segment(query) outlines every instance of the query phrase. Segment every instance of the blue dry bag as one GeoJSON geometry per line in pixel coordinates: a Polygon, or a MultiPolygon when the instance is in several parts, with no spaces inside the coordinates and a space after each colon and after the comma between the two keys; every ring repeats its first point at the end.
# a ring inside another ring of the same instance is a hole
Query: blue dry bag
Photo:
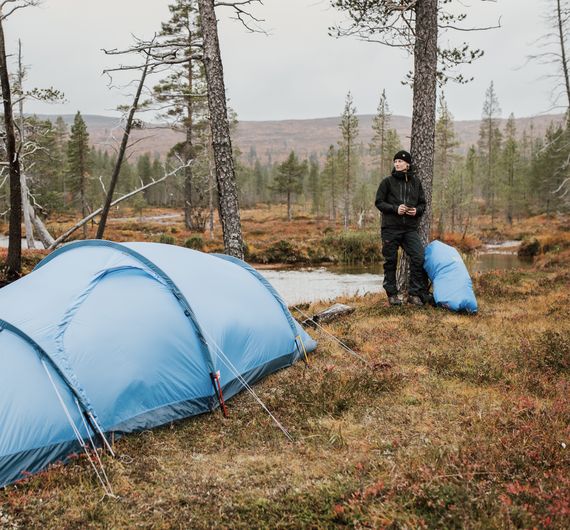
{"type": "Polygon", "coordinates": [[[438,306],[457,311],[463,310],[472,313],[477,312],[477,302],[473,290],[471,279],[459,252],[454,248],[439,241],[433,241],[426,249],[424,267],[434,287],[433,296],[438,306]]]}

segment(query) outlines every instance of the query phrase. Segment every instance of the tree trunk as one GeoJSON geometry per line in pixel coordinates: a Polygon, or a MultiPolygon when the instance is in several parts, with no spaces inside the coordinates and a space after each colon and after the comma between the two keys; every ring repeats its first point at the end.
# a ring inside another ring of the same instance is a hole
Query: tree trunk
{"type": "Polygon", "coordinates": [[[214,217],[213,194],[213,174],[211,158],[210,156],[208,161],[209,167],[209,175],[208,179],[209,193],[209,212],[210,234],[210,240],[214,240],[214,217]]]}
{"type": "Polygon", "coordinates": [[[561,0],[557,0],[557,16],[558,28],[561,50],[561,59],[566,93],[569,107],[570,107],[570,81],[567,62],[566,55],[566,49],[564,30],[563,26],[563,22],[564,14],[561,7],[561,0]]]}
{"type": "MultiPolygon", "coordinates": [[[[23,165],[22,163],[20,176],[22,196],[22,207],[24,218],[24,222],[26,234],[27,248],[30,249],[36,249],[33,233],[32,224],[30,219],[29,206],[30,206],[28,194],[27,180],[23,165]]],[[[19,126],[20,146],[23,146],[25,141],[25,134],[24,111],[23,107],[24,101],[23,83],[24,79],[24,69],[22,63],[21,41],[19,39],[18,68],[19,102],[19,126]]]]}
{"type": "Polygon", "coordinates": [[[410,271],[411,261],[408,255],[402,249],[397,271],[396,276],[397,287],[399,292],[407,292],[409,288],[410,275],[410,271]]]}
{"type": "MultiPolygon", "coordinates": [[[[415,7],[416,17],[416,38],[414,56],[413,107],[411,139],[411,153],[416,176],[421,180],[424,191],[426,202],[426,209],[419,222],[418,232],[425,249],[429,243],[431,222],[433,170],[435,143],[436,105],[437,47],[437,0],[419,0],[415,7]]],[[[398,287],[401,291],[409,282],[409,270],[403,275],[400,270],[405,271],[409,261],[403,255],[398,269],[398,287]]]]}
{"type": "Polygon", "coordinates": [[[39,238],[45,249],[48,249],[54,242],[54,240],[50,233],[48,232],[40,218],[36,215],[34,209],[30,204],[29,209],[29,213],[31,221],[34,227],[39,238]]]}
{"type": "MultiPolygon", "coordinates": [[[[193,158],[193,142],[192,138],[193,130],[193,112],[192,97],[190,94],[187,99],[187,105],[188,121],[186,125],[186,143],[184,151],[184,162],[186,166],[185,171],[184,191],[185,197],[185,226],[189,229],[193,228],[192,215],[193,211],[192,204],[192,183],[193,177],[191,164],[187,163],[193,158]]],[[[192,62],[190,59],[188,69],[189,69],[188,76],[189,91],[191,95],[193,83],[192,62]]],[[[189,31],[189,42],[190,44],[192,35],[189,31]]]]}
{"type": "Polygon", "coordinates": [[[21,261],[21,245],[22,193],[20,177],[20,165],[19,154],[16,149],[16,140],[9,80],[2,20],[0,17],[0,82],[2,91],[4,110],[4,117],[6,136],[6,153],[9,165],[10,181],[10,209],[9,242],[8,254],[5,265],[5,276],[7,281],[12,281],[20,277],[21,261]]]}
{"type": "Polygon", "coordinates": [[[217,29],[217,23],[213,0],[198,0],[201,26],[203,37],[203,56],[208,92],[208,101],[217,179],[219,211],[223,233],[225,252],[229,255],[240,259],[244,259],[243,243],[237,189],[226,102],[226,96],[223,75],[223,68],[220,53],[217,29]]]}
{"type": "MultiPolygon", "coordinates": [[[[85,193],[83,189],[81,192],[82,216],[84,218],[86,218],[87,214],[87,206],[86,202],[85,193]]],[[[85,237],[87,237],[87,226],[85,223],[83,226],[83,232],[85,237]]]]}
{"type": "Polygon", "coordinates": [[[345,202],[344,223],[344,229],[345,231],[349,229],[349,210],[350,204],[349,206],[350,194],[350,167],[351,159],[350,161],[351,148],[351,144],[350,139],[347,143],[348,148],[347,151],[347,167],[346,190],[345,202]]]}
{"type": "MultiPolygon", "coordinates": [[[[147,74],[148,67],[145,65],[133,104],[129,112],[123,136],[113,174],[111,180],[102,212],[98,229],[95,239],[102,239],[115,188],[117,183],[131,130],[134,117],[147,74]]],[[[83,217],[86,217],[84,211],[83,217]]]]}
{"type": "Polygon", "coordinates": [[[31,220],[29,212],[30,204],[28,196],[28,190],[27,186],[26,177],[22,170],[20,176],[21,184],[22,202],[22,206],[26,236],[27,248],[30,249],[34,249],[36,248],[31,220]]]}
{"type": "Polygon", "coordinates": [[[416,41],[414,55],[414,65],[413,108],[411,140],[411,152],[416,176],[421,180],[426,200],[426,209],[420,220],[418,232],[425,248],[429,243],[432,200],[432,190],[434,155],[436,114],[437,37],[437,0],[421,0],[416,6],[416,41]]]}

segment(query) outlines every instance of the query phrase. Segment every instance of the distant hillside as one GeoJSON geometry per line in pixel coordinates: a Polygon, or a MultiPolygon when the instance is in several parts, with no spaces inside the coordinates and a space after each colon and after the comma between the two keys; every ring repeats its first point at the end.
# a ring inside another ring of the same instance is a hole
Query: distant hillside
{"type": "MultiPolygon", "coordinates": [[[[302,158],[308,158],[313,151],[320,159],[324,159],[326,152],[331,144],[336,146],[341,137],[339,127],[340,117],[315,119],[271,121],[240,121],[234,142],[242,152],[242,162],[247,164],[252,147],[262,163],[266,163],[270,156],[272,162],[282,162],[293,149],[302,158]]],[[[148,136],[137,144],[138,153],[148,152],[163,158],[173,145],[183,140],[184,135],[167,129],[155,128],[150,123],[147,130],[133,131],[132,141],[148,136]]],[[[93,115],[82,115],[89,131],[91,143],[103,149],[109,149],[109,140],[117,123],[117,118],[93,115]]],[[[470,145],[477,144],[479,136],[480,120],[455,121],[455,128],[461,143],[457,153],[465,155],[470,145]]],[[[543,136],[551,122],[562,123],[564,119],[564,114],[515,119],[519,136],[525,128],[529,134],[531,120],[534,125],[534,137],[543,136]]],[[[396,129],[405,148],[409,148],[410,138],[411,118],[402,116],[392,116],[392,127],[396,129]]],[[[372,125],[372,115],[359,115],[360,134],[357,140],[367,146],[373,136],[372,125]]],[[[72,125],[75,116],[70,114],[61,116],[67,124],[72,125]]],[[[42,119],[49,119],[55,122],[57,115],[38,115],[42,119]]],[[[117,130],[114,135],[120,141],[122,132],[117,130]]],[[[500,120],[504,128],[506,119],[500,120]]]]}

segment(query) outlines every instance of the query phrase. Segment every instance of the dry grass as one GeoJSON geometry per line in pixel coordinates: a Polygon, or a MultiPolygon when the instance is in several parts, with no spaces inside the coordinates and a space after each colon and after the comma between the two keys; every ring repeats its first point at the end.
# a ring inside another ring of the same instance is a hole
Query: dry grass
{"type": "MultiPolygon", "coordinates": [[[[228,402],[229,420],[218,412],[191,418],[115,441],[116,458],[102,456],[117,498],[106,497],[83,456],[0,491],[0,528],[60,529],[119,528],[175,529],[196,528],[441,528],[567,528],[570,498],[570,287],[568,250],[542,256],[534,270],[489,272],[472,277],[480,308],[477,315],[456,314],[441,309],[406,307],[390,308],[381,296],[337,299],[356,308],[356,312],[326,328],[375,366],[370,368],[315,332],[311,332],[320,343],[308,369],[301,363],[272,375],[255,385],[256,392],[296,440],[291,444],[248,394],[240,394],[228,402]]],[[[255,247],[284,238],[305,243],[322,235],[326,226],[296,218],[289,234],[283,213],[272,220],[266,211],[242,212],[245,237],[255,247]]],[[[176,218],[133,233],[149,241],[160,228],[181,242],[190,235],[176,218]]],[[[123,221],[111,223],[113,236],[126,227],[123,221]]],[[[323,303],[308,308],[309,314],[324,309],[323,303]]],[[[217,234],[211,248],[222,243],[217,234]]]]}
{"type": "MultiPolygon", "coordinates": [[[[478,315],[464,315],[431,308],[391,308],[378,296],[338,300],[356,306],[356,312],[327,328],[376,367],[370,368],[322,337],[308,369],[301,363],[272,375],[255,386],[256,392],[296,439],[291,444],[247,393],[238,395],[228,403],[229,419],[224,419],[218,412],[188,419],[115,441],[116,459],[103,458],[118,499],[106,498],[83,457],[0,491],[0,527],[39,528],[331,528],[343,526],[363,528],[567,528],[570,493],[570,342],[570,277],[565,269],[490,273],[473,277],[480,308],[478,315]]],[[[309,312],[324,308],[317,304],[309,312]]]]}

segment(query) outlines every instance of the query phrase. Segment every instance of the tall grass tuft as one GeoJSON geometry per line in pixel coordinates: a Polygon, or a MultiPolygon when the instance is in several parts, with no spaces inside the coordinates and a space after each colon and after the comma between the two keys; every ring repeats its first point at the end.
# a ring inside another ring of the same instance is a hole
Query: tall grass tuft
{"type": "Polygon", "coordinates": [[[324,237],[322,243],[326,247],[331,248],[338,257],[339,262],[346,263],[373,263],[383,261],[382,252],[381,237],[377,232],[359,231],[357,232],[346,232],[338,234],[330,234],[324,237]]]}
{"type": "Polygon", "coordinates": [[[165,234],[161,234],[159,238],[158,242],[164,244],[176,245],[176,239],[174,236],[165,234]]]}
{"type": "Polygon", "coordinates": [[[204,247],[205,242],[203,237],[199,234],[195,234],[184,241],[184,246],[191,249],[202,251],[204,247]]]}

